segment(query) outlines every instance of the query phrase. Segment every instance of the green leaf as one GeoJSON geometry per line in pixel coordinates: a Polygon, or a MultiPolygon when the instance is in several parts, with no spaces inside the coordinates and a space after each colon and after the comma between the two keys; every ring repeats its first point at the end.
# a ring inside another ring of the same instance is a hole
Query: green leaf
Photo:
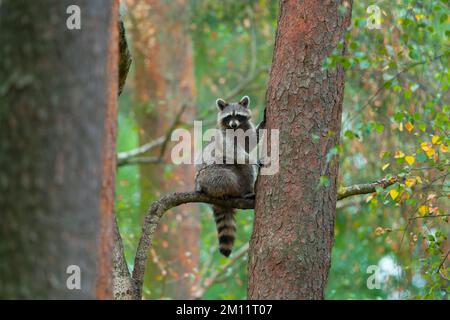
{"type": "Polygon", "coordinates": [[[382,133],[384,130],[384,125],[379,123],[376,123],[375,126],[375,128],[378,133],[382,133]]]}
{"type": "Polygon", "coordinates": [[[423,153],[419,153],[416,157],[417,161],[419,162],[423,162],[427,160],[429,158],[423,153]]]}
{"type": "Polygon", "coordinates": [[[396,122],[400,122],[404,119],[404,115],[405,116],[403,112],[398,112],[394,115],[394,119],[396,122]]]}
{"type": "Polygon", "coordinates": [[[355,137],[355,136],[354,132],[350,130],[346,130],[344,134],[344,136],[350,139],[354,139],[355,137]]]}

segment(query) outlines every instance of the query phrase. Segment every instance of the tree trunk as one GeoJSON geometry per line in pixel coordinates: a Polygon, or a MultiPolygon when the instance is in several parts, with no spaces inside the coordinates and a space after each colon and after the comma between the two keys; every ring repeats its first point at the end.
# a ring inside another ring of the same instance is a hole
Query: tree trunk
{"type": "MultiPolygon", "coordinates": [[[[194,120],[195,81],[193,69],[192,45],[189,33],[188,3],[184,0],[170,1],[147,0],[139,2],[130,2],[130,19],[132,23],[130,30],[133,40],[135,68],[136,105],[141,107],[136,109],[137,120],[140,130],[139,143],[144,144],[166,134],[172,124],[174,116],[185,104],[187,107],[180,120],[188,123],[194,120]]],[[[192,297],[191,288],[197,277],[192,271],[198,268],[199,226],[199,218],[193,207],[176,208],[163,218],[158,228],[146,273],[146,281],[150,289],[149,298],[160,298],[167,297],[188,299],[192,297]]],[[[144,215],[152,201],[167,192],[193,190],[194,167],[185,165],[174,168],[170,158],[170,146],[162,164],[140,165],[141,210],[144,215]]]]}
{"type": "Polygon", "coordinates": [[[279,129],[280,171],[274,175],[259,176],[256,187],[255,222],[250,246],[248,299],[323,299],[330,265],[331,251],[334,240],[334,230],[338,167],[337,156],[327,160],[327,155],[339,142],[344,84],[344,71],[340,65],[336,69],[322,70],[321,64],[343,38],[351,16],[351,1],[281,0],[273,62],[267,94],[267,106],[265,114],[266,129],[279,129]],[[328,177],[329,183],[319,184],[321,176],[328,177]]]}
{"type": "Polygon", "coordinates": [[[116,109],[118,79],[117,70],[117,28],[118,2],[106,0],[43,0],[39,1],[17,0],[3,0],[0,7],[0,165],[0,258],[0,298],[57,299],[111,298],[111,264],[115,158],[116,109]],[[67,9],[73,3],[81,8],[81,30],[70,30],[66,27],[67,9]],[[77,271],[66,272],[70,265],[78,266],[80,270],[81,289],[68,290],[67,283],[76,285],[76,281],[66,280],[77,271]]]}

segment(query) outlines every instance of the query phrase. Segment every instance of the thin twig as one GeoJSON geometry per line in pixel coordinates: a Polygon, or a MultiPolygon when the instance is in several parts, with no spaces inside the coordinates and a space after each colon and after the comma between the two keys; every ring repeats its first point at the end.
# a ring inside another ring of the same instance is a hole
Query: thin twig
{"type": "Polygon", "coordinates": [[[386,84],[390,83],[394,80],[401,76],[404,73],[413,68],[417,66],[426,64],[427,63],[431,63],[442,58],[443,57],[449,54],[450,53],[446,53],[444,54],[438,55],[434,57],[429,60],[425,60],[413,63],[401,70],[390,79],[384,82],[383,83],[377,90],[366,102],[358,111],[354,116],[350,117],[346,120],[343,122],[345,123],[353,121],[356,116],[363,114],[361,111],[363,110],[372,103],[372,102],[379,94],[385,90],[385,88],[386,84]]]}
{"type": "Polygon", "coordinates": [[[184,104],[180,109],[176,115],[170,127],[166,132],[165,135],[158,138],[137,148],[124,152],[118,153],[117,158],[117,166],[121,166],[135,164],[141,164],[158,163],[162,162],[168,143],[170,140],[172,132],[180,122],[181,117],[188,106],[184,104]],[[158,157],[138,157],[155,148],[161,146],[161,147],[158,157]]]}
{"type": "Polygon", "coordinates": [[[158,156],[159,161],[162,161],[163,157],[164,157],[165,151],[170,140],[172,132],[176,127],[179,123],[182,115],[186,109],[188,105],[184,104],[183,104],[180,109],[176,115],[172,124],[168,130],[166,132],[164,140],[161,146],[159,157],[158,156]]]}
{"type": "Polygon", "coordinates": [[[450,253],[450,250],[448,250],[447,253],[444,258],[440,263],[436,272],[437,273],[439,273],[444,264],[448,257],[450,253]]]}
{"type": "Polygon", "coordinates": [[[118,153],[117,160],[118,166],[122,166],[131,164],[148,163],[154,163],[158,162],[158,157],[138,157],[141,155],[156,147],[161,145],[164,141],[164,136],[143,145],[138,148],[125,152],[118,153]]]}
{"type": "Polygon", "coordinates": [[[227,269],[233,265],[248,253],[249,248],[249,244],[248,242],[233,253],[232,258],[227,261],[227,263],[221,266],[212,273],[209,277],[205,279],[203,285],[199,286],[193,295],[195,299],[201,299],[206,291],[215,283],[216,283],[221,275],[225,273],[227,269]]]}

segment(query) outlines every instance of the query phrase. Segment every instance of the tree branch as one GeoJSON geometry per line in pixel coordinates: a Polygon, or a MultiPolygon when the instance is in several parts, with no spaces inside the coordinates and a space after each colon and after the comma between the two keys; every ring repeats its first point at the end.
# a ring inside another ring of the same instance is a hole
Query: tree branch
{"type": "Polygon", "coordinates": [[[358,184],[350,186],[344,187],[339,187],[337,194],[337,199],[338,201],[351,196],[371,193],[376,192],[376,188],[380,187],[384,189],[392,185],[398,181],[398,177],[394,177],[388,180],[384,179],[370,183],[358,184]]]}
{"type": "Polygon", "coordinates": [[[167,147],[167,145],[171,137],[172,132],[176,127],[179,123],[182,115],[186,109],[188,105],[184,104],[183,104],[178,112],[175,117],[170,128],[167,130],[163,143],[162,142],[160,153],[158,158],[160,162],[164,156],[165,151],[167,147]]]}
{"type": "Polygon", "coordinates": [[[251,83],[261,74],[269,71],[270,67],[266,66],[258,69],[251,73],[241,82],[235,87],[226,95],[224,97],[225,100],[229,100],[243,92],[247,87],[250,83],[251,83]]]}
{"type": "MultiPolygon", "coordinates": [[[[153,203],[145,217],[142,229],[142,235],[137,250],[134,263],[134,268],[132,276],[135,282],[137,295],[139,298],[141,295],[145,268],[149,250],[152,242],[153,236],[160,219],[167,210],[188,203],[203,203],[214,204],[226,207],[241,209],[254,209],[255,198],[236,198],[218,199],[199,192],[186,192],[184,193],[172,193],[164,196],[153,203]]],[[[340,188],[338,192],[338,201],[354,195],[371,193],[375,192],[377,187],[385,188],[395,183],[397,179],[396,177],[389,180],[384,179],[376,182],[366,184],[362,184],[345,187],[340,188]]]]}
{"type": "Polygon", "coordinates": [[[188,203],[200,203],[198,202],[220,205],[225,207],[229,207],[241,209],[250,209],[254,208],[254,199],[231,198],[227,199],[218,199],[199,192],[187,192],[185,193],[172,193],[165,196],[154,202],[146,215],[142,229],[142,235],[139,242],[134,263],[134,268],[132,276],[136,284],[137,296],[141,297],[144,274],[149,250],[151,246],[153,235],[160,219],[167,210],[180,205],[188,203]]]}
{"type": "Polygon", "coordinates": [[[117,224],[116,217],[114,217],[114,246],[112,255],[113,261],[113,296],[115,300],[127,300],[138,299],[137,295],[135,291],[135,286],[129,271],[124,253],[123,242],[117,224]]]}
{"type": "MultiPolygon", "coordinates": [[[[162,136],[158,138],[135,149],[129,151],[123,152],[119,152],[117,156],[117,165],[120,166],[131,164],[142,163],[138,161],[133,161],[133,158],[136,158],[149,151],[152,149],[157,147],[163,144],[166,136],[162,136]]],[[[156,162],[158,159],[158,157],[149,157],[153,159],[145,158],[150,162],[156,162]]]]}
{"type": "Polygon", "coordinates": [[[188,106],[184,104],[180,109],[176,115],[170,127],[167,131],[165,135],[158,138],[137,148],[124,152],[119,152],[117,155],[117,165],[118,167],[126,165],[137,164],[160,163],[162,160],[173,130],[174,130],[179,123],[182,115],[188,106]],[[161,146],[161,149],[158,157],[138,157],[155,148],[161,146]]]}
{"type": "Polygon", "coordinates": [[[442,267],[444,266],[445,262],[449,256],[450,252],[450,250],[448,250],[445,256],[440,263],[437,269],[436,274],[437,272],[440,276],[442,278],[448,281],[450,281],[450,279],[447,278],[441,271],[442,267]]]}

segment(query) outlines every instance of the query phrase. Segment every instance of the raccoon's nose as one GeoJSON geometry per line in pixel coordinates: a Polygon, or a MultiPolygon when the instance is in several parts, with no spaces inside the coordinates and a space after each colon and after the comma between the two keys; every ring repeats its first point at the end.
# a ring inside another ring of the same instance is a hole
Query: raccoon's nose
{"type": "Polygon", "coordinates": [[[230,121],[230,127],[234,129],[238,128],[239,126],[239,121],[235,120],[231,120],[233,121],[230,121]]]}

